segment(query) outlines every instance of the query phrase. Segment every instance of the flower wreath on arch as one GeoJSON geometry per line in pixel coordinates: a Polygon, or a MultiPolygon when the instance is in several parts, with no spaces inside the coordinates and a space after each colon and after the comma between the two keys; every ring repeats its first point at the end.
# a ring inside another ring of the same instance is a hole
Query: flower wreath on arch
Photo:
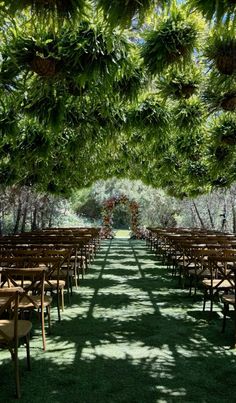
{"type": "Polygon", "coordinates": [[[126,205],[129,207],[131,215],[131,237],[139,239],[142,238],[143,231],[139,228],[139,206],[137,202],[129,199],[126,195],[121,195],[117,196],[113,196],[110,198],[105,200],[103,203],[102,213],[103,223],[101,231],[101,237],[105,239],[111,239],[114,235],[112,227],[113,221],[112,222],[113,211],[116,206],[120,204],[126,205]]]}

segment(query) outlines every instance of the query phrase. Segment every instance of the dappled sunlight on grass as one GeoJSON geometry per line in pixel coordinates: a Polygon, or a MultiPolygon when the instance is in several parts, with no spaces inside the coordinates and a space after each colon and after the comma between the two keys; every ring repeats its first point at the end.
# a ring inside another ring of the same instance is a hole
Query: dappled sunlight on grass
{"type": "Polygon", "coordinates": [[[126,239],[130,238],[130,232],[131,234],[130,230],[115,230],[115,238],[122,238],[126,239]]]}
{"type": "Polygon", "coordinates": [[[112,266],[114,268],[110,268],[106,270],[106,276],[111,275],[112,277],[115,276],[123,278],[131,277],[132,279],[135,274],[138,278],[137,271],[133,268],[134,269],[120,268],[119,264],[118,267],[112,266]]]}
{"type": "MultiPolygon", "coordinates": [[[[232,401],[232,390],[236,391],[235,371],[236,353],[228,348],[232,340],[233,323],[228,323],[225,334],[221,333],[221,313],[217,311],[209,322],[208,312],[202,312],[202,294],[190,297],[187,290],[180,289],[178,282],[155,256],[146,251],[145,242],[116,239],[111,242],[103,241],[101,249],[91,268],[78,288],[73,294],[71,304],[66,306],[61,323],[56,322],[56,310],[53,308],[53,319],[52,334],[48,336],[47,351],[43,353],[38,329],[31,342],[32,364],[33,369],[31,375],[24,370],[24,363],[21,359],[23,403],[32,403],[32,393],[34,403],[62,403],[66,402],[83,403],[151,403],[176,402],[227,403],[232,401]],[[230,387],[225,389],[225,378],[230,387]]],[[[5,401],[11,402],[11,389],[8,381],[12,371],[9,367],[9,355],[3,352],[3,363],[0,367],[1,393],[5,401]]],[[[26,357],[24,352],[20,347],[20,358],[26,357]]]]}

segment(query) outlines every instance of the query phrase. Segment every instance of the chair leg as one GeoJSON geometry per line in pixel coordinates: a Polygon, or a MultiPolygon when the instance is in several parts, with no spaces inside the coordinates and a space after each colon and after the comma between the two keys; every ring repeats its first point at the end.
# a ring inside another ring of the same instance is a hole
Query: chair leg
{"type": "Polygon", "coordinates": [[[19,368],[18,351],[18,340],[16,340],[16,341],[13,354],[13,359],[15,375],[16,393],[16,397],[19,399],[21,396],[20,387],[19,372],[19,368]]]}
{"type": "Polygon", "coordinates": [[[232,347],[236,348],[236,304],[234,304],[234,346],[232,347]]]}
{"type": "Polygon", "coordinates": [[[212,315],[213,309],[213,301],[214,293],[211,287],[210,292],[210,317],[212,315]]]}
{"type": "Polygon", "coordinates": [[[75,272],[74,276],[75,282],[75,287],[77,291],[78,288],[78,270],[79,269],[75,268],[75,272]]]}
{"type": "Polygon", "coordinates": [[[48,319],[48,333],[51,334],[51,308],[49,304],[46,308],[48,319]]]}
{"type": "Polygon", "coordinates": [[[205,289],[204,292],[204,296],[203,307],[203,311],[205,311],[207,296],[207,289],[205,289]]]}
{"type": "Polygon", "coordinates": [[[68,302],[70,305],[71,290],[70,283],[71,285],[70,278],[69,270],[67,270],[66,282],[67,288],[67,292],[68,302]]]}
{"type": "Polygon", "coordinates": [[[61,308],[63,312],[64,310],[64,288],[61,288],[60,292],[61,294],[61,308]]]}
{"type": "Polygon", "coordinates": [[[41,309],[41,326],[42,334],[43,348],[44,352],[46,349],[46,342],[45,327],[44,311],[44,307],[39,308],[41,309]]]}
{"type": "Polygon", "coordinates": [[[81,261],[81,266],[80,264],[79,273],[81,269],[82,276],[82,279],[84,279],[85,267],[85,265],[83,261],[81,261]]]}
{"type": "Polygon", "coordinates": [[[226,324],[226,316],[228,312],[229,308],[228,304],[224,303],[223,312],[223,320],[222,329],[222,333],[224,333],[226,324]]]}
{"type": "Polygon", "coordinates": [[[27,360],[27,366],[28,370],[31,370],[30,352],[30,336],[28,333],[28,336],[27,334],[25,338],[26,342],[26,346],[27,360]]]}
{"type": "Polygon", "coordinates": [[[69,278],[70,284],[70,295],[72,298],[73,292],[73,283],[71,274],[69,278]]]}
{"type": "Polygon", "coordinates": [[[198,282],[198,278],[196,275],[194,283],[194,294],[196,297],[197,292],[198,282]]]}
{"type": "Polygon", "coordinates": [[[193,277],[194,276],[190,275],[189,280],[189,296],[193,295],[192,294],[192,289],[193,281],[193,277]]]}
{"type": "Polygon", "coordinates": [[[60,292],[57,288],[57,305],[58,319],[59,323],[61,321],[60,306],[60,292]]]}

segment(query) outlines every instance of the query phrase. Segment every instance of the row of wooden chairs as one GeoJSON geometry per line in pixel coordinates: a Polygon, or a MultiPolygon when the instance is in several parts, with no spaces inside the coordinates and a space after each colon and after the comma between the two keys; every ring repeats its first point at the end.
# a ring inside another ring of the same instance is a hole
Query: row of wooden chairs
{"type": "Polygon", "coordinates": [[[214,302],[216,295],[223,304],[223,325],[222,329],[224,332],[227,314],[232,306],[235,322],[235,337],[234,346],[236,346],[236,304],[235,300],[236,290],[236,237],[234,234],[211,231],[201,229],[179,228],[148,228],[147,245],[158,255],[162,256],[164,261],[171,270],[172,274],[179,277],[179,282],[184,287],[188,286],[190,295],[194,287],[194,294],[199,289],[203,290],[203,310],[206,311],[206,306],[208,299],[210,302],[210,316],[214,308],[214,302]]]}
{"type": "Polygon", "coordinates": [[[55,294],[58,314],[58,320],[61,320],[61,313],[64,309],[64,291],[66,287],[69,299],[72,293],[72,285],[78,286],[80,280],[84,275],[95,255],[100,243],[100,230],[96,228],[69,228],[65,229],[57,228],[49,229],[11,236],[0,237],[0,347],[7,347],[10,351],[15,366],[16,394],[19,399],[20,395],[19,371],[18,356],[18,343],[21,338],[26,339],[28,369],[30,367],[29,356],[29,336],[32,325],[28,318],[29,313],[36,310],[39,314],[42,334],[43,350],[46,350],[45,317],[48,317],[48,330],[51,331],[51,322],[50,309],[53,297],[55,294]]]}
{"type": "Polygon", "coordinates": [[[0,289],[0,299],[1,303],[0,310],[0,347],[6,348],[11,352],[12,361],[14,364],[14,373],[16,389],[16,394],[17,398],[21,397],[20,385],[19,372],[18,349],[19,341],[23,338],[26,345],[27,359],[27,363],[29,371],[31,369],[30,360],[30,332],[32,327],[32,323],[27,320],[19,320],[19,297],[25,292],[19,287],[15,288],[6,288],[0,289]],[[10,318],[8,319],[3,318],[6,312],[10,312],[10,318]]]}

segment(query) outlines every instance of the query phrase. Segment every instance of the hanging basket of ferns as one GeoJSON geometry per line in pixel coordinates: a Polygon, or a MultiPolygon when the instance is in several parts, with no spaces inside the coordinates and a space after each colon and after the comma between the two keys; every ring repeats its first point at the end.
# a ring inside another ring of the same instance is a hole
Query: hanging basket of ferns
{"type": "Polygon", "coordinates": [[[236,70],[236,41],[235,43],[228,47],[228,49],[224,49],[224,51],[228,53],[221,52],[223,53],[216,56],[215,63],[216,61],[216,66],[220,73],[228,75],[232,75],[236,70]]]}
{"type": "Polygon", "coordinates": [[[57,73],[56,64],[56,60],[51,57],[47,58],[37,55],[35,55],[33,59],[30,63],[31,70],[37,74],[42,77],[53,77],[57,73]]]}
{"type": "Polygon", "coordinates": [[[222,154],[222,147],[224,151],[225,151],[224,147],[236,145],[236,119],[233,114],[229,113],[225,113],[216,120],[212,127],[211,132],[212,136],[215,141],[219,146],[217,148],[217,154],[219,160],[222,154]]]}
{"type": "Polygon", "coordinates": [[[65,106],[64,89],[60,82],[56,85],[52,85],[51,81],[45,80],[42,81],[39,77],[34,77],[31,81],[25,93],[25,96],[22,103],[22,111],[27,115],[31,117],[35,117],[39,123],[45,127],[51,127],[55,131],[60,130],[65,114],[65,106]]]}
{"type": "Polygon", "coordinates": [[[223,144],[230,145],[236,145],[236,131],[233,135],[233,133],[231,134],[227,134],[229,135],[222,136],[221,141],[223,144]]]}
{"type": "Polygon", "coordinates": [[[174,140],[174,144],[175,148],[179,154],[185,158],[189,158],[192,161],[197,161],[200,159],[202,146],[204,142],[204,136],[202,132],[202,130],[198,130],[190,131],[187,134],[185,131],[181,130],[177,130],[175,134],[174,140]]]}
{"type": "Polygon", "coordinates": [[[214,82],[210,82],[208,86],[202,94],[202,97],[207,106],[211,112],[217,111],[219,110],[223,110],[227,112],[235,112],[236,110],[236,90],[232,90],[232,91],[220,87],[220,84],[218,87],[214,86],[214,82]]]}
{"type": "Polygon", "coordinates": [[[144,70],[139,67],[135,67],[133,71],[127,74],[123,74],[117,81],[116,80],[113,86],[114,93],[117,93],[122,100],[133,100],[137,99],[138,94],[142,91],[141,90],[147,86],[147,79],[145,79],[145,76],[143,71],[144,70]]]}
{"type": "Polygon", "coordinates": [[[233,132],[229,133],[226,133],[221,136],[221,143],[229,146],[233,146],[236,145],[236,129],[234,133],[233,132]]]}
{"type": "Polygon", "coordinates": [[[193,11],[197,10],[201,12],[207,20],[212,20],[212,18],[216,18],[218,22],[223,20],[224,18],[224,22],[229,20],[233,18],[235,18],[236,8],[236,0],[188,0],[188,3],[192,9],[193,11]]]}
{"type": "Polygon", "coordinates": [[[186,99],[190,98],[193,95],[197,88],[197,86],[193,84],[183,84],[179,91],[177,91],[177,95],[180,96],[181,96],[186,99]]]}
{"type": "Polygon", "coordinates": [[[122,27],[129,27],[132,21],[133,17],[139,18],[142,22],[144,18],[146,13],[154,7],[156,3],[156,0],[98,0],[98,8],[102,9],[105,18],[111,26],[115,26],[119,25],[122,27]]]}
{"type": "Polygon", "coordinates": [[[150,133],[153,130],[164,130],[168,127],[169,123],[170,117],[169,113],[166,107],[153,95],[149,96],[135,108],[130,111],[128,115],[128,124],[131,128],[134,127],[139,130],[141,129],[146,130],[150,133]]]}
{"type": "Polygon", "coordinates": [[[30,70],[42,77],[53,77],[58,73],[61,67],[62,63],[60,60],[60,56],[58,52],[58,40],[53,33],[47,33],[41,36],[37,35],[33,36],[23,35],[19,34],[12,38],[12,39],[6,47],[5,51],[8,56],[10,69],[12,64],[18,66],[19,71],[30,70]]]}
{"type": "Polygon", "coordinates": [[[231,92],[233,93],[229,93],[225,94],[225,95],[221,101],[221,107],[226,111],[236,111],[236,92],[231,92]]]}
{"type": "Polygon", "coordinates": [[[193,16],[188,16],[186,12],[180,8],[178,9],[173,9],[170,14],[161,18],[157,29],[147,33],[144,44],[142,45],[141,54],[145,65],[151,74],[158,74],[163,72],[169,65],[182,65],[191,59],[192,53],[197,46],[199,30],[197,23],[193,16]]]}
{"type": "Polygon", "coordinates": [[[224,187],[228,186],[229,185],[229,181],[228,178],[219,176],[220,177],[216,177],[218,178],[212,180],[211,182],[212,186],[221,188],[224,187]]]}
{"type": "Polygon", "coordinates": [[[205,117],[205,113],[204,106],[200,99],[197,97],[192,97],[192,98],[185,100],[179,102],[174,109],[174,120],[177,127],[182,130],[192,130],[201,126],[204,121],[205,117]]]}
{"type": "Polygon", "coordinates": [[[78,17],[85,17],[88,6],[87,0],[16,0],[3,0],[4,5],[8,9],[11,14],[15,14],[15,12],[29,9],[31,11],[31,15],[35,16],[41,23],[49,24],[47,23],[52,22],[60,21],[66,19],[71,21],[78,17]]]}
{"type": "Polygon", "coordinates": [[[66,89],[68,93],[69,94],[75,97],[83,96],[87,93],[89,92],[89,84],[87,83],[82,86],[76,81],[76,79],[69,77],[66,81],[66,89]]]}
{"type": "Polygon", "coordinates": [[[221,28],[214,31],[212,35],[209,37],[207,46],[205,50],[205,55],[211,67],[215,67],[220,74],[229,75],[233,75],[236,71],[236,40],[235,36],[233,32],[225,28],[221,28]]]}
{"type": "Polygon", "coordinates": [[[60,39],[60,60],[63,60],[63,68],[69,77],[76,77],[78,84],[82,87],[94,80],[99,81],[101,78],[108,82],[113,81],[113,78],[117,71],[121,69],[126,65],[129,51],[132,47],[132,45],[125,35],[118,34],[116,31],[107,33],[99,23],[96,28],[86,22],[83,22],[78,29],[71,30],[67,28],[60,39]]]}
{"type": "Polygon", "coordinates": [[[162,75],[157,81],[156,85],[161,94],[165,99],[169,97],[173,98],[174,100],[189,99],[194,94],[198,91],[202,78],[200,69],[194,65],[190,65],[182,69],[170,69],[167,73],[162,75]]]}
{"type": "Polygon", "coordinates": [[[227,145],[221,145],[223,146],[218,146],[215,151],[215,157],[218,162],[226,162],[229,157],[230,153],[229,148],[228,149],[227,145]]]}

